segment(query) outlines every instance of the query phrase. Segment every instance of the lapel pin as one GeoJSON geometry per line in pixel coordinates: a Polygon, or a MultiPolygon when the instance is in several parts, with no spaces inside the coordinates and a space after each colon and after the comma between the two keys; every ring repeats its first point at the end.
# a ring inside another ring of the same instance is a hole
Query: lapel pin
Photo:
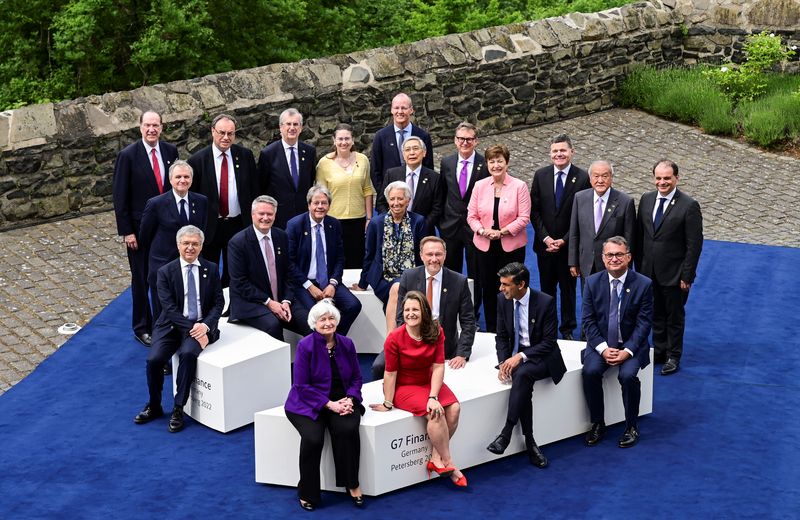
{"type": "Polygon", "coordinates": [[[204,273],[202,277],[205,278],[208,276],[204,273]]]}
{"type": "Polygon", "coordinates": [[[675,204],[675,200],[673,199],[670,203],[670,205],[674,205],[675,204]]]}
{"type": "Polygon", "coordinates": [[[447,288],[443,288],[442,291],[446,293],[447,292],[447,288]]]}
{"type": "Polygon", "coordinates": [[[626,292],[629,293],[630,293],[630,288],[626,289],[626,292]]]}
{"type": "Polygon", "coordinates": [[[427,183],[427,180],[429,179],[426,178],[425,179],[424,178],[422,182],[423,184],[427,183]]]}
{"type": "Polygon", "coordinates": [[[571,181],[573,183],[575,183],[576,182],[576,178],[574,176],[571,181]]]}
{"type": "Polygon", "coordinates": [[[308,232],[307,231],[303,233],[305,234],[303,235],[308,236],[308,232]]]}
{"type": "Polygon", "coordinates": [[[536,322],[535,318],[532,318],[530,322],[532,323],[530,324],[535,324],[535,320],[536,322]]]}

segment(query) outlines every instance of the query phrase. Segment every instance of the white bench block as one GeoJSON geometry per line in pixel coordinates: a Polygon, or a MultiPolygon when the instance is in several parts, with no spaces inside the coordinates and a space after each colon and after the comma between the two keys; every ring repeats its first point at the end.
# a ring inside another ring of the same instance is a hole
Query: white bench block
{"type": "MultiPolygon", "coordinates": [[[[462,408],[459,427],[450,444],[454,462],[462,469],[523,451],[525,442],[516,427],[509,447],[503,455],[494,455],[485,449],[500,431],[505,421],[510,386],[503,384],[497,379],[494,334],[478,333],[471,358],[466,368],[459,370],[446,369],[445,381],[459,399],[462,408]]],[[[365,384],[362,391],[367,409],[360,426],[361,440],[360,481],[362,492],[373,496],[418,483],[428,478],[425,465],[431,450],[425,431],[425,420],[402,410],[381,413],[370,410],[367,404],[383,402],[382,381],[365,384]]],[[[568,371],[557,386],[549,379],[536,382],[534,390],[534,435],[540,446],[586,432],[590,428],[589,416],[582,390],[580,352],[584,347],[584,342],[558,340],[568,371]]],[[[255,420],[256,482],[296,487],[299,478],[298,460],[300,436],[286,418],[282,406],[256,413],[255,420]]],[[[616,378],[617,368],[608,369],[604,382],[606,423],[611,424],[625,420],[620,387],[616,378]]],[[[332,455],[328,438],[325,446],[320,470],[322,489],[343,491],[336,487],[332,455]]],[[[652,413],[652,364],[639,374],[642,386],[640,415],[652,413]]]]}
{"type": "MultiPolygon", "coordinates": [[[[206,348],[198,357],[196,373],[188,401],[184,409],[186,414],[198,422],[221,432],[227,432],[251,423],[255,412],[284,404],[291,385],[290,361],[290,348],[288,344],[277,340],[265,333],[245,325],[230,324],[223,318],[219,320],[220,339],[206,348]]],[[[177,355],[172,357],[173,373],[177,374],[179,360],[177,355]]],[[[173,376],[173,393],[177,390],[173,376]]]]}

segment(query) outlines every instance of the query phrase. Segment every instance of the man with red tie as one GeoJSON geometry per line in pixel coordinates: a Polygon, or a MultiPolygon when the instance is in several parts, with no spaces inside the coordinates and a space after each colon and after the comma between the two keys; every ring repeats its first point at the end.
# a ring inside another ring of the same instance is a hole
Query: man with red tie
{"type": "Polygon", "coordinates": [[[148,299],[148,252],[139,239],[140,225],[145,205],[148,200],[164,192],[165,175],[171,164],[179,157],[175,146],[159,140],[163,128],[160,114],[153,111],[146,111],[140,115],[140,130],[142,138],[123,149],[117,156],[113,180],[113,200],[118,234],[124,238],[131,274],[132,314],[132,327],[136,339],[146,346],[150,347],[153,320],[148,299]]]}

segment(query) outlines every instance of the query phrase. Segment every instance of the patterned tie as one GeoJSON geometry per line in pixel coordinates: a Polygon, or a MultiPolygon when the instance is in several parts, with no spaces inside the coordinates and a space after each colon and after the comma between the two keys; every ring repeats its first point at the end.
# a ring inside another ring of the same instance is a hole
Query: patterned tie
{"type": "Polygon", "coordinates": [[[595,230],[596,234],[600,227],[603,217],[603,199],[598,197],[594,222],[595,230]]]}
{"type": "Polygon", "coordinates": [[[267,268],[271,291],[273,300],[278,300],[277,284],[278,284],[275,260],[271,245],[270,244],[270,237],[265,235],[263,239],[263,247],[267,261],[267,268]]]}
{"type": "Polygon", "coordinates": [[[559,171],[555,189],[555,204],[557,212],[560,208],[562,200],[564,189],[563,177],[564,173],[563,171],[559,171]]]}
{"type": "Polygon", "coordinates": [[[613,279],[610,297],[610,302],[608,328],[608,347],[617,348],[619,343],[619,302],[618,287],[621,280],[613,279]]]}
{"type": "Polygon", "coordinates": [[[654,231],[657,231],[659,228],[663,219],[664,209],[664,204],[667,199],[663,197],[659,197],[659,205],[656,212],[653,223],[654,227],[654,231]]]}
{"type": "Polygon", "coordinates": [[[189,224],[188,216],[186,210],[186,200],[181,198],[180,203],[180,211],[179,209],[181,225],[184,226],[189,224]]]}
{"type": "Polygon", "coordinates": [[[324,244],[321,233],[322,224],[315,225],[316,250],[315,254],[316,262],[316,279],[319,286],[324,289],[329,283],[329,276],[327,270],[326,258],[324,248],[324,244]]]}
{"type": "Polygon", "coordinates": [[[514,302],[514,345],[513,356],[519,351],[521,332],[520,317],[520,310],[521,302],[516,300],[514,302]]]}
{"type": "Polygon", "coordinates": [[[430,275],[427,280],[426,294],[426,298],[431,309],[433,312],[433,285],[434,277],[430,275]]]}
{"type": "Polygon", "coordinates": [[[163,182],[156,150],[155,148],[151,149],[152,165],[153,170],[155,178],[159,193],[163,193],[163,182]]]}
{"type": "Polygon", "coordinates": [[[459,186],[460,194],[462,199],[465,197],[467,189],[468,165],[468,161],[463,159],[462,164],[462,168],[460,172],[459,179],[459,186]]]}
{"type": "Polygon", "coordinates": [[[228,168],[227,153],[223,152],[221,158],[219,194],[219,210],[220,216],[224,218],[228,216],[229,212],[228,187],[228,174],[229,176],[228,168]]]}
{"type": "Polygon", "coordinates": [[[413,171],[408,174],[408,183],[410,188],[411,194],[411,200],[409,204],[409,210],[411,210],[413,206],[415,194],[415,177],[416,173],[413,171]]]}
{"type": "Polygon", "coordinates": [[[297,189],[299,185],[299,174],[297,165],[297,161],[295,153],[295,147],[291,146],[290,149],[290,166],[291,174],[295,189],[297,189]]]}
{"type": "Polygon", "coordinates": [[[398,148],[401,164],[405,164],[405,160],[402,151],[402,147],[405,140],[405,129],[402,129],[397,131],[398,135],[398,139],[397,140],[398,144],[398,148]]]}
{"type": "Polygon", "coordinates": [[[197,296],[197,291],[193,271],[193,264],[187,264],[187,319],[193,322],[197,321],[198,317],[197,296]]]}

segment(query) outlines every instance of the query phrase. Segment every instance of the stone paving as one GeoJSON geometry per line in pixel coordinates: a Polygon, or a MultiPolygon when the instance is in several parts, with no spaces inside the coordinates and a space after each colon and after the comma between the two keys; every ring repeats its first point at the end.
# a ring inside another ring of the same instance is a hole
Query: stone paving
{"type": "MultiPolygon", "coordinates": [[[[705,135],[697,130],[631,110],[615,109],[565,121],[482,138],[479,149],[495,143],[505,143],[511,150],[510,173],[529,182],[533,171],[548,161],[548,138],[566,131],[572,138],[576,150],[575,163],[586,168],[595,159],[610,160],[615,166],[615,186],[637,198],[652,188],[651,167],[658,158],[669,157],[681,166],[680,187],[699,201],[703,212],[706,239],[795,247],[800,247],[800,207],[789,199],[800,191],[800,160],[763,152],[741,143],[705,135]]],[[[64,322],[75,322],[82,326],[127,287],[129,280],[124,247],[115,233],[113,212],[107,212],[68,220],[0,233],[0,326],[3,332],[0,341],[0,395],[28,374],[68,339],[56,331],[64,322]]],[[[437,167],[440,156],[453,152],[452,144],[435,149],[437,167]]],[[[130,335],[130,330],[121,330],[119,334],[130,335]]]]}

